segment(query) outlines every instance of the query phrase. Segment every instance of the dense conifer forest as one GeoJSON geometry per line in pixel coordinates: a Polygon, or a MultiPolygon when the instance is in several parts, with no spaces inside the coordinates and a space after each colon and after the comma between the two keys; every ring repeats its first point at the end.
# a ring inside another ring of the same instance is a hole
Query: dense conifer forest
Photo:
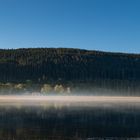
{"type": "Polygon", "coordinates": [[[15,84],[20,83],[45,84],[49,84],[53,85],[56,84],[69,85],[72,87],[80,87],[78,88],[90,87],[89,90],[93,88],[100,89],[108,89],[118,91],[121,89],[130,93],[133,92],[137,92],[137,94],[139,90],[140,76],[140,55],[138,54],[113,53],[109,52],[93,51],[76,49],[56,48],[30,48],[26,49],[6,49],[8,50],[0,49],[0,84],[13,83],[15,84]]]}

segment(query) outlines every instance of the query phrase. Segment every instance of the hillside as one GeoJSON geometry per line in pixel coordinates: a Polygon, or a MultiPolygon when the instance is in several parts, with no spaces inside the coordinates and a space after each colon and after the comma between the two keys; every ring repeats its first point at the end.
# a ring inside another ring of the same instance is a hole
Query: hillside
{"type": "Polygon", "coordinates": [[[109,52],[92,51],[76,49],[72,49],[58,48],[59,49],[51,48],[32,48],[27,49],[12,49],[6,50],[0,49],[0,82],[3,83],[11,82],[14,83],[23,83],[30,80],[34,83],[38,84],[49,83],[59,83],[66,84],[66,83],[70,84],[79,83],[97,86],[99,87],[124,88],[130,90],[134,89],[139,86],[140,80],[140,55],[138,54],[111,53],[109,52]]]}

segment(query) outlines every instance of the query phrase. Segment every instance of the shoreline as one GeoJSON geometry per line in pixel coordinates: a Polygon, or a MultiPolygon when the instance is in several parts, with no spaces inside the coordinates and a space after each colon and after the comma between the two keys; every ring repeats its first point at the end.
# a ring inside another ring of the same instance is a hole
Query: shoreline
{"type": "Polygon", "coordinates": [[[50,101],[55,102],[55,101],[62,102],[127,102],[125,103],[130,102],[139,102],[140,104],[140,97],[132,96],[82,96],[84,95],[80,96],[61,96],[63,95],[59,96],[44,96],[28,95],[1,95],[0,98],[0,102],[9,101],[9,102],[20,101],[29,101],[36,102],[38,101],[49,102],[47,101],[52,102],[50,101]]]}

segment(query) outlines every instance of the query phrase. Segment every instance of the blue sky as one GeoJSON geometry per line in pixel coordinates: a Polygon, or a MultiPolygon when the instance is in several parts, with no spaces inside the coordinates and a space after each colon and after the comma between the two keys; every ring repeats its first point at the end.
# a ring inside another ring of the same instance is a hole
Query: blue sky
{"type": "Polygon", "coordinates": [[[8,48],[49,47],[58,47],[75,48],[79,48],[93,50],[98,50],[118,52],[123,52],[140,53],[140,0],[0,0],[0,48],[8,48]]]}

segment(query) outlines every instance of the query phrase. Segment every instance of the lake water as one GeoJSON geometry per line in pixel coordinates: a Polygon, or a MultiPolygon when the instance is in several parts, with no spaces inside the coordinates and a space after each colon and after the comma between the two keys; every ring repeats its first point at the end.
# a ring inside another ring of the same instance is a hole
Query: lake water
{"type": "Polygon", "coordinates": [[[94,96],[56,96],[58,97],[52,96],[45,97],[41,96],[0,96],[0,140],[101,140],[105,139],[110,140],[114,140],[123,139],[121,140],[129,139],[133,140],[136,139],[138,140],[140,137],[140,97],[110,97],[100,96],[102,97],[94,96]]]}

